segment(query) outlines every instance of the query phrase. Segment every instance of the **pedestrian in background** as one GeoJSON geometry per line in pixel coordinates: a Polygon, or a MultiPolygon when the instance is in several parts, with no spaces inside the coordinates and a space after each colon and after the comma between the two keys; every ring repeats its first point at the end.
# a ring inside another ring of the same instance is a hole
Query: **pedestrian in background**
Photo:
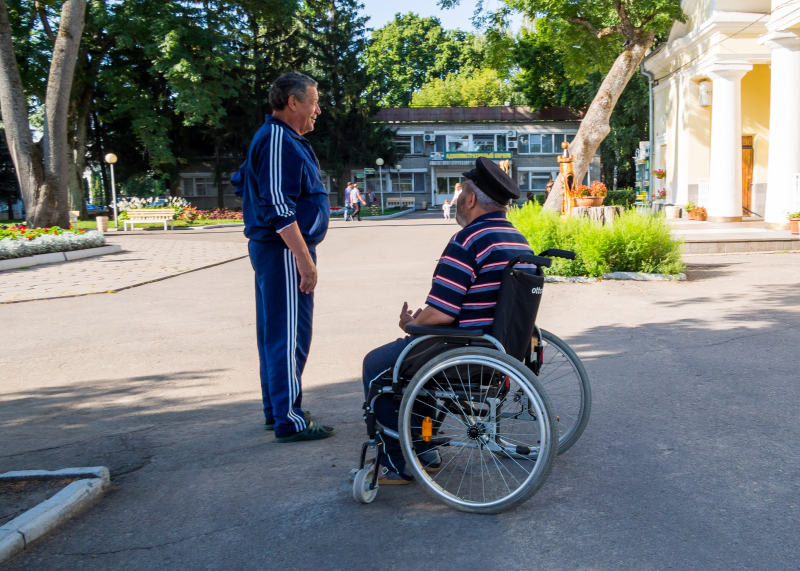
{"type": "Polygon", "coordinates": [[[445,199],[444,203],[442,207],[443,212],[445,221],[446,220],[450,220],[451,219],[450,214],[451,204],[450,206],[449,200],[445,199]]]}
{"type": "Polygon", "coordinates": [[[348,182],[344,194],[344,221],[347,221],[351,219],[352,209],[352,205],[351,196],[353,184],[350,182],[348,182]]]}
{"type": "Polygon", "coordinates": [[[317,158],[310,144],[302,135],[314,129],[316,119],[321,113],[316,81],[303,74],[287,73],[274,82],[269,97],[273,112],[255,135],[244,164],[232,179],[233,184],[242,195],[245,230],[256,283],[256,323],[265,428],[274,431],[277,443],[324,439],[334,435],[334,429],[310,420],[302,407],[301,379],[311,344],[314,298],[313,293],[317,284],[316,247],[326,236],[330,205],[327,192],[323,184],[317,158]]]}
{"type": "Polygon", "coordinates": [[[365,201],[361,194],[359,187],[355,184],[354,184],[351,191],[351,202],[353,211],[352,216],[354,220],[356,219],[360,222],[362,219],[360,214],[361,204],[366,205],[365,201]]]}

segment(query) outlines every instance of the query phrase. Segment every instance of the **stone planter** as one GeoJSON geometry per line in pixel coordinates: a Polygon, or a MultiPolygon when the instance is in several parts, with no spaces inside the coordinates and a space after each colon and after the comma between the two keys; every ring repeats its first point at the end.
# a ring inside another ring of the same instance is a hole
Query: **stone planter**
{"type": "Polygon", "coordinates": [[[108,224],[109,218],[106,216],[96,216],[97,230],[103,232],[108,231],[108,224]]]}
{"type": "Polygon", "coordinates": [[[602,206],[604,197],[600,196],[601,197],[581,197],[575,199],[578,207],[597,207],[602,206]]]}
{"type": "Polygon", "coordinates": [[[677,206],[666,206],[665,209],[667,219],[679,219],[681,212],[681,208],[677,206]]]}
{"type": "Polygon", "coordinates": [[[693,209],[693,211],[689,212],[689,217],[691,220],[700,221],[706,221],[707,219],[707,214],[700,214],[696,213],[693,209]]]}
{"type": "Polygon", "coordinates": [[[791,234],[796,235],[800,235],[800,218],[791,218],[789,221],[790,230],[791,234]]]}

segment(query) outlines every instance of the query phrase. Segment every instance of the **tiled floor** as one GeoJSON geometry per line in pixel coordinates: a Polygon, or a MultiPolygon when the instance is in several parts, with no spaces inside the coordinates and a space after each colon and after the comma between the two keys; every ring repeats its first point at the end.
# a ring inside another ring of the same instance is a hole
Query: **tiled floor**
{"type": "Polygon", "coordinates": [[[176,275],[200,268],[239,258],[247,255],[247,244],[239,231],[226,230],[230,237],[207,233],[202,236],[193,232],[191,236],[178,232],[168,235],[145,232],[135,235],[121,235],[107,234],[107,244],[121,244],[123,252],[75,261],[0,272],[0,303],[108,292],[176,275]]]}

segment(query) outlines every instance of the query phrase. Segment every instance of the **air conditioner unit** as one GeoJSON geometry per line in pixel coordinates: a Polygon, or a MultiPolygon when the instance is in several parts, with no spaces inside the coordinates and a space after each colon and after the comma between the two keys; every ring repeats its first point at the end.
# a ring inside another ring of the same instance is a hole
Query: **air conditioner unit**
{"type": "Polygon", "coordinates": [[[507,144],[507,148],[510,149],[518,149],[518,142],[516,141],[508,141],[507,144]]]}
{"type": "Polygon", "coordinates": [[[435,142],[435,135],[433,134],[424,134],[423,136],[423,140],[426,142],[435,142]]]}
{"type": "Polygon", "coordinates": [[[517,137],[517,133],[516,130],[508,130],[506,134],[507,138],[515,138],[517,137]]]}

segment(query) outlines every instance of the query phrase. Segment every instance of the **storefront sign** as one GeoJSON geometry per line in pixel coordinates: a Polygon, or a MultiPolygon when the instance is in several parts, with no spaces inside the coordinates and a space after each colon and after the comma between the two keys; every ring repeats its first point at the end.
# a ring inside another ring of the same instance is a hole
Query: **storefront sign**
{"type": "Polygon", "coordinates": [[[375,169],[369,168],[365,168],[364,171],[365,174],[370,175],[375,174],[375,169]]]}
{"type": "Polygon", "coordinates": [[[476,160],[480,157],[484,157],[493,160],[509,160],[513,157],[510,151],[508,152],[434,152],[430,154],[430,160],[441,161],[472,161],[476,160]]]}

